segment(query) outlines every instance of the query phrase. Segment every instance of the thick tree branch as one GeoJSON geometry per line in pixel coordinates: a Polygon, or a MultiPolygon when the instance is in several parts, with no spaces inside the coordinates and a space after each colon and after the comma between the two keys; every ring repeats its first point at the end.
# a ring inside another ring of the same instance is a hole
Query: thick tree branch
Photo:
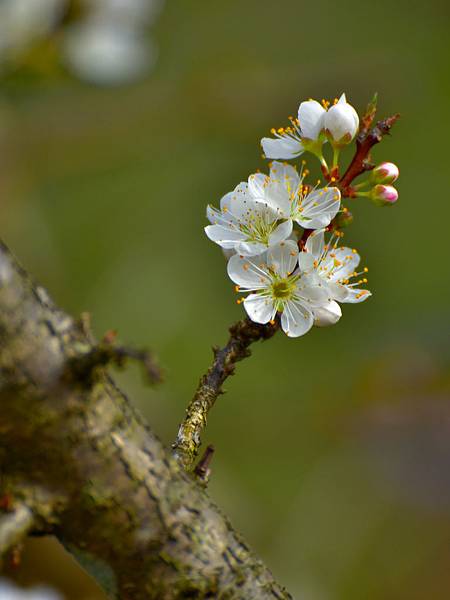
{"type": "Polygon", "coordinates": [[[247,318],[234,324],[229,330],[230,336],[228,343],[223,349],[214,348],[214,362],[208,371],[201,379],[195,395],[186,410],[186,416],[179,429],[176,440],[173,445],[175,457],[185,469],[191,470],[201,444],[200,436],[207,423],[207,417],[217,398],[222,393],[222,385],[228,376],[233,375],[237,362],[247,357],[251,354],[249,346],[256,341],[268,339],[274,335],[279,327],[278,322],[266,325],[260,325],[247,318]]]}
{"type": "Polygon", "coordinates": [[[8,546],[25,533],[33,520],[33,531],[53,533],[88,571],[96,578],[111,597],[123,600],[169,600],[181,598],[286,599],[290,595],[274,581],[269,571],[252,553],[211,502],[203,488],[181,469],[101,366],[97,365],[88,377],[78,377],[76,369],[69,371],[84,357],[93,355],[95,344],[80,324],[55,307],[45,291],[32,283],[4,246],[0,244],[0,443],[1,497],[9,496],[15,509],[16,521],[7,513],[2,515],[0,539],[8,546]]]}

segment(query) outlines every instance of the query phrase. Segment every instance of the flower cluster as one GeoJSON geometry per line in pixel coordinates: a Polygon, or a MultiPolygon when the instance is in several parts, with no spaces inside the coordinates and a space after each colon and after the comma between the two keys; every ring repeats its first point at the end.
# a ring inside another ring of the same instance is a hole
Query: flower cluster
{"type": "Polygon", "coordinates": [[[290,117],[290,126],[271,130],[273,137],[261,139],[265,157],[272,159],[269,174],[255,173],[222,198],[219,210],[208,205],[207,216],[211,224],[204,228],[208,238],[221,246],[228,261],[227,273],[236,286],[236,291],[248,294],[241,300],[250,319],[261,324],[273,323],[278,318],[285,333],[292,338],[303,335],[313,327],[335,324],[342,316],[340,303],[358,303],[368,298],[371,292],[359,286],[366,284],[367,268],[357,271],[360,259],[355,249],[339,245],[344,234],[341,229],[353,219],[342,203],[343,198],[369,197],[377,205],[392,205],[399,197],[391,184],[398,178],[398,168],[391,163],[383,163],[371,171],[367,180],[353,186],[339,177],[339,154],[344,147],[352,142],[358,133],[360,121],[357,113],[343,95],[333,103],[309,100],[300,104],[297,118],[290,117]],[[325,181],[314,186],[305,181],[309,173],[303,160],[299,168],[280,160],[291,160],[308,151],[319,160],[325,181]],[[328,141],[333,151],[333,163],[329,166],[323,153],[323,147],[328,141]]]}

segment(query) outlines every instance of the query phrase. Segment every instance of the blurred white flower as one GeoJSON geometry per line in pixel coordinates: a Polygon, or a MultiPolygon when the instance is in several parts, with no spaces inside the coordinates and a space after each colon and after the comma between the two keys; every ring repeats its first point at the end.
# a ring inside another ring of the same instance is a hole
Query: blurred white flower
{"type": "Polygon", "coordinates": [[[79,77],[93,83],[103,85],[115,85],[130,82],[142,76],[155,61],[156,51],[144,36],[122,26],[109,22],[99,22],[94,21],[74,26],[68,33],[66,38],[65,53],[67,64],[79,77]]]}
{"type": "Polygon", "coordinates": [[[157,51],[154,43],[148,39],[148,30],[160,12],[164,0],[85,0],[82,4],[83,10],[79,19],[68,26],[62,19],[69,5],[69,0],[0,0],[0,63],[6,64],[41,39],[44,39],[54,31],[58,31],[58,41],[60,41],[64,60],[69,69],[80,78],[98,85],[116,85],[129,83],[145,75],[156,61],[157,51]]]}
{"type": "Polygon", "coordinates": [[[0,600],[62,600],[62,597],[54,591],[46,587],[37,587],[27,590],[16,587],[13,583],[5,579],[0,579],[0,600]]]}
{"type": "Polygon", "coordinates": [[[97,85],[118,85],[131,82],[140,78],[154,65],[158,53],[153,42],[148,39],[148,28],[162,8],[163,0],[84,0],[89,12],[85,21],[74,25],[67,34],[65,42],[65,58],[68,65],[80,78],[97,85]]]}
{"type": "Polygon", "coordinates": [[[66,7],[67,0],[0,0],[0,54],[10,53],[14,53],[21,50],[36,40],[49,34],[62,15],[66,7]]]}

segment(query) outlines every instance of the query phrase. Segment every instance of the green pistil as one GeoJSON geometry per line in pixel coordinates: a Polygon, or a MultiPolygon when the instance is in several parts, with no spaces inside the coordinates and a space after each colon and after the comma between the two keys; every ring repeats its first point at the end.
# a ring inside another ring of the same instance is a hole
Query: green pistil
{"type": "Polygon", "coordinates": [[[274,302],[277,311],[282,311],[286,302],[292,299],[295,295],[296,287],[296,283],[299,277],[297,275],[293,276],[290,276],[286,278],[278,278],[273,281],[270,288],[270,294],[274,302]]]}

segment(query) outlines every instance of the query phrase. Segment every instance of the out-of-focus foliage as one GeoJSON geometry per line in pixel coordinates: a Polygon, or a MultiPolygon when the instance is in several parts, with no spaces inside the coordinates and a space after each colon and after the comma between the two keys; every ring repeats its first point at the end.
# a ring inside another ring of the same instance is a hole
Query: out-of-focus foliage
{"type": "MultiPolygon", "coordinates": [[[[400,164],[399,201],[393,208],[378,209],[361,198],[349,206],[355,219],[344,240],[360,249],[370,270],[369,286],[374,296],[359,307],[346,306],[340,323],[332,328],[312,331],[305,339],[290,340],[280,335],[254,349],[254,356],[241,365],[211,414],[205,440],[217,446],[209,492],[296,597],[311,600],[442,600],[450,595],[448,471],[450,461],[443,413],[448,415],[449,323],[448,241],[445,229],[450,219],[447,179],[450,87],[448,73],[450,6],[439,0],[426,3],[381,1],[376,4],[253,0],[218,2],[169,0],[152,31],[161,51],[152,76],[138,85],[110,90],[91,88],[74,80],[47,75],[43,54],[31,82],[28,69],[6,78],[0,113],[1,131],[0,180],[2,237],[64,308],[76,314],[89,309],[97,335],[115,327],[124,341],[155,348],[167,370],[166,383],[155,391],[142,385],[137,370],[118,377],[166,443],[172,442],[186,404],[211,359],[210,345],[225,342],[227,325],[243,315],[224,273],[223,256],[203,235],[205,203],[213,203],[257,168],[266,169],[257,141],[274,126],[283,125],[303,97],[333,98],[343,92],[360,111],[377,90],[381,117],[399,111],[403,116],[375,156],[400,164]]],[[[72,600],[94,597],[72,562],[53,544],[36,539],[30,544],[15,575],[23,583],[47,580],[72,600]]]]}

